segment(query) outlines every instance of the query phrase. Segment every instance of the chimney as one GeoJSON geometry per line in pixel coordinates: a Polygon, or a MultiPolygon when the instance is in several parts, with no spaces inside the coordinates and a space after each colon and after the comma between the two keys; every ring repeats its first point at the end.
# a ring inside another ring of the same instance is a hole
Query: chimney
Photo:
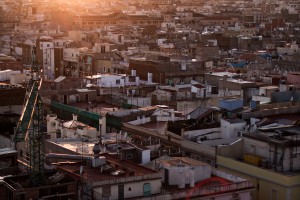
{"type": "Polygon", "coordinates": [[[101,151],[99,143],[96,143],[93,148],[94,158],[99,158],[99,154],[101,151]]]}
{"type": "Polygon", "coordinates": [[[131,74],[132,76],[136,76],[136,70],[131,70],[131,74]]]}
{"type": "Polygon", "coordinates": [[[175,111],[173,110],[171,110],[171,119],[174,123],[175,115],[175,111]]]}
{"type": "Polygon", "coordinates": [[[73,114],[72,113],[73,117],[73,121],[77,121],[77,115],[73,114]]]}
{"type": "Polygon", "coordinates": [[[152,83],[152,73],[148,73],[148,81],[147,79],[148,83],[152,83]]]}

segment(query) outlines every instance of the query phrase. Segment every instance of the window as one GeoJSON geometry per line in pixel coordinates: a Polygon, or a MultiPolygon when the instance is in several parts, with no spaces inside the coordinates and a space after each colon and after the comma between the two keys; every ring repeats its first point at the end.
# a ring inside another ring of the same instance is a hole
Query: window
{"type": "Polygon", "coordinates": [[[133,159],[133,154],[131,153],[127,153],[126,155],[126,159],[133,159]]]}
{"type": "Polygon", "coordinates": [[[143,186],[143,193],[144,195],[142,196],[147,197],[151,196],[151,184],[149,183],[145,183],[143,186]]]}
{"type": "Polygon", "coordinates": [[[128,191],[132,191],[130,186],[128,189],[128,191]]]}
{"type": "Polygon", "coordinates": [[[119,85],[120,83],[120,79],[118,79],[117,81],[116,79],[116,84],[119,85]]]}

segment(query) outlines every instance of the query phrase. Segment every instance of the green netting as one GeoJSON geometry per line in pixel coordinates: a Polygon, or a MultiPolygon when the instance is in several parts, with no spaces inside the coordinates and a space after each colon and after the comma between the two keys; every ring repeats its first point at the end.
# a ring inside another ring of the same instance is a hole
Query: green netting
{"type": "Polygon", "coordinates": [[[59,109],[70,112],[71,113],[84,117],[94,120],[95,120],[99,121],[97,120],[101,119],[101,115],[97,114],[98,113],[93,113],[74,107],[63,104],[57,102],[51,101],[51,106],[52,106],[59,109]]]}
{"type": "MultiPolygon", "coordinates": [[[[67,112],[69,115],[74,114],[78,115],[78,120],[80,121],[96,128],[99,128],[99,119],[103,118],[102,117],[102,116],[96,113],[92,113],[88,111],[87,111],[74,107],[60,103],[52,101],[51,102],[51,107],[55,109],[57,112],[57,114],[67,112]]],[[[106,122],[107,126],[116,127],[114,128],[120,129],[122,125],[122,123],[120,119],[116,118],[107,117],[106,122]]]]}

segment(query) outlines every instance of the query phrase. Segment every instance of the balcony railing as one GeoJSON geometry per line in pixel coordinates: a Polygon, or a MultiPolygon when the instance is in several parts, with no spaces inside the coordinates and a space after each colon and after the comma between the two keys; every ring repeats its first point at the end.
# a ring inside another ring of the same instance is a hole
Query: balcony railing
{"type": "Polygon", "coordinates": [[[197,188],[197,186],[189,190],[187,190],[179,192],[173,192],[172,195],[172,199],[183,199],[196,196],[201,196],[212,195],[212,194],[228,192],[245,189],[249,188],[249,189],[253,187],[252,182],[250,181],[244,181],[242,182],[234,183],[224,184],[216,186],[212,186],[197,188]]]}

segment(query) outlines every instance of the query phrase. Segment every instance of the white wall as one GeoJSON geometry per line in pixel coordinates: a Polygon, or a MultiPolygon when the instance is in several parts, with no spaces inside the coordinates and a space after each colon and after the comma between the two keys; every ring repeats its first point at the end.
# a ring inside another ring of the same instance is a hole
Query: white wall
{"type": "Polygon", "coordinates": [[[141,116],[143,117],[138,116],[136,120],[128,122],[130,124],[135,125],[139,125],[147,123],[151,121],[151,118],[149,117],[141,116]]]}
{"type": "Polygon", "coordinates": [[[150,151],[152,150],[149,149],[147,150],[143,150],[142,153],[142,164],[141,162],[142,165],[146,164],[150,162],[150,151]]]}
{"type": "MultiPolygon", "coordinates": [[[[127,199],[125,198],[143,197],[143,187],[145,183],[150,183],[151,185],[151,194],[156,194],[160,193],[162,184],[160,179],[156,179],[152,180],[147,180],[136,182],[134,182],[124,183],[124,198],[127,199]],[[131,188],[131,191],[129,191],[129,188],[131,188]]],[[[117,200],[118,198],[118,186],[119,184],[115,185],[111,185],[111,195],[109,199],[110,200],[117,200]]],[[[102,194],[102,187],[98,187],[100,188],[96,188],[93,190],[99,194],[102,194]]]]}
{"type": "MultiPolygon", "coordinates": [[[[171,166],[169,169],[169,184],[172,185],[178,185],[181,180],[182,182],[182,178],[185,178],[184,182],[186,183],[184,184],[189,184],[190,182],[190,170],[191,166],[186,166],[182,167],[183,169],[183,177],[181,176],[179,167],[175,166],[171,166]]],[[[194,169],[194,181],[195,183],[209,178],[211,177],[211,166],[209,165],[204,165],[202,166],[192,166],[194,169]]],[[[165,171],[164,172],[165,174],[165,171]]]]}
{"type": "Polygon", "coordinates": [[[221,137],[224,138],[232,138],[237,137],[237,135],[238,131],[243,130],[246,125],[246,122],[236,123],[232,123],[232,124],[229,122],[225,120],[221,119],[221,137]]]}
{"type": "Polygon", "coordinates": [[[270,97],[262,96],[252,96],[252,100],[256,101],[265,102],[266,103],[267,102],[271,102],[271,98],[270,97]]]}
{"type": "Polygon", "coordinates": [[[110,75],[107,75],[103,76],[99,76],[101,77],[97,79],[97,86],[100,87],[123,87],[125,82],[125,79],[122,78],[125,76],[110,75]],[[117,80],[121,81],[119,82],[121,83],[117,84],[117,80]]]}
{"type": "MultiPolygon", "coordinates": [[[[38,47],[42,50],[43,54],[42,53],[43,57],[43,64],[44,68],[46,66],[50,66],[51,60],[50,62],[51,57],[51,53],[50,49],[54,48],[54,44],[53,41],[42,41],[44,42],[40,42],[40,47],[38,47]]],[[[47,71],[44,71],[44,74],[46,75],[47,71]]],[[[53,56],[54,58],[54,55],[53,56]]]]}
{"type": "Polygon", "coordinates": [[[7,70],[2,70],[4,71],[0,71],[0,81],[5,81],[10,80],[10,76],[13,74],[18,74],[22,73],[19,71],[7,70]]]}
{"type": "Polygon", "coordinates": [[[46,75],[46,79],[50,80],[54,80],[55,76],[55,70],[54,72],[55,68],[54,63],[55,63],[54,52],[54,48],[49,48],[45,50],[46,54],[45,52],[44,65],[44,75],[46,75]]]}
{"type": "Polygon", "coordinates": [[[55,115],[56,116],[52,115],[54,116],[47,115],[46,119],[47,123],[47,133],[51,135],[51,139],[56,139],[56,130],[58,129],[58,125],[57,116],[55,115]]]}

